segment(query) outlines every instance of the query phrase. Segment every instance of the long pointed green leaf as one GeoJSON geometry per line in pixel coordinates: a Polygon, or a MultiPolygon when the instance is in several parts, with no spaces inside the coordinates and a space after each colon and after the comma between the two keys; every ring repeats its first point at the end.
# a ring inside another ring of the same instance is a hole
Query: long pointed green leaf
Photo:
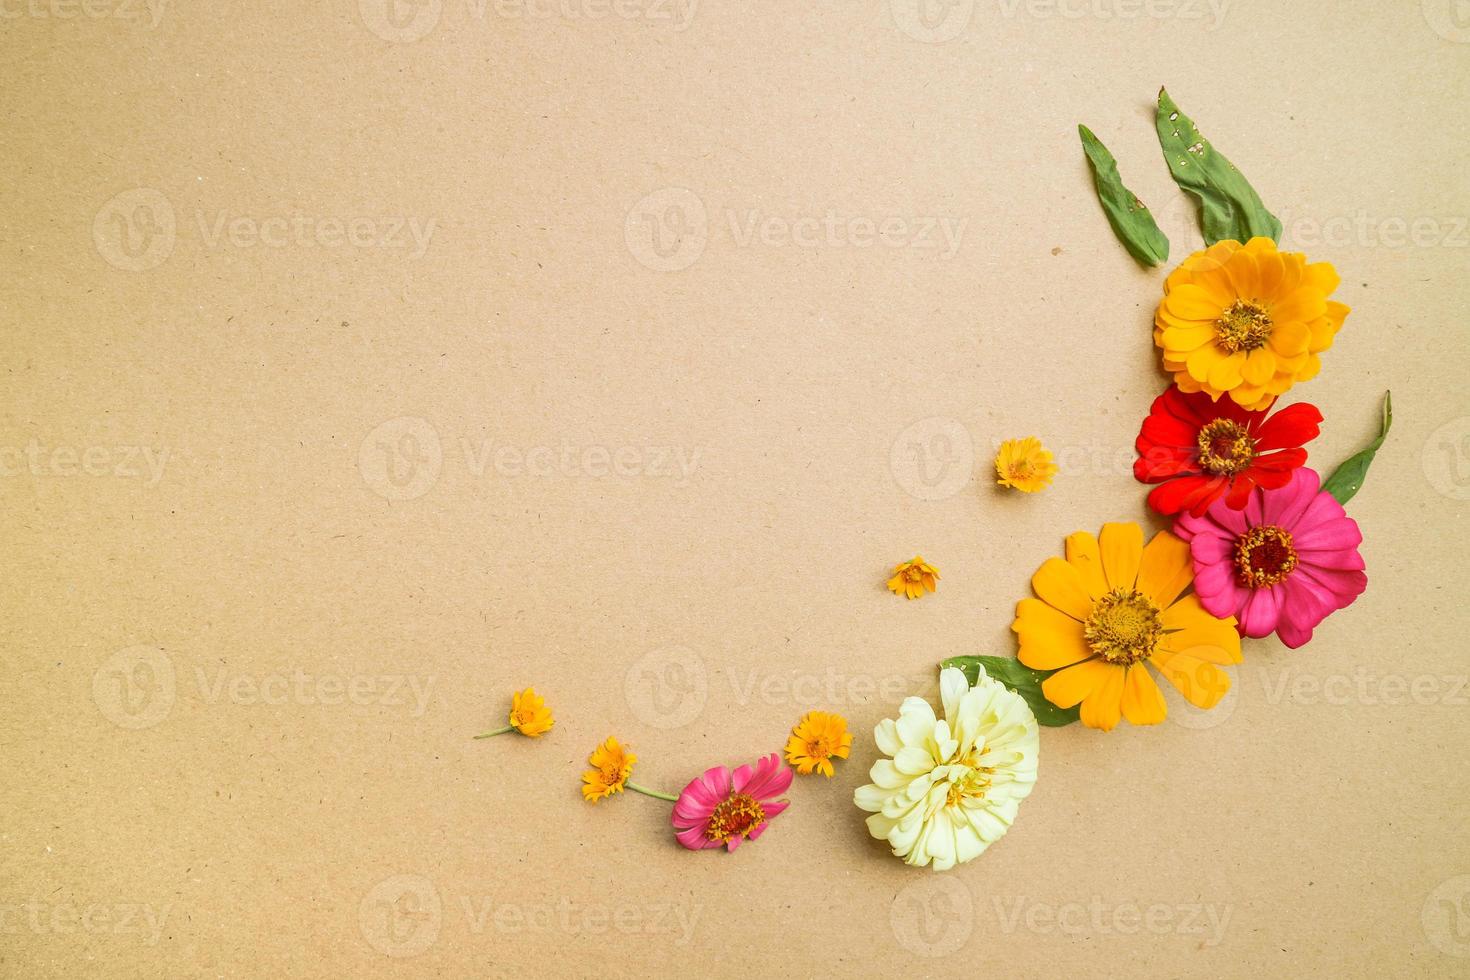
{"type": "Polygon", "coordinates": [[[1086,125],[1079,125],[1078,129],[1084,151],[1090,164],[1099,201],[1115,234],[1135,260],[1147,267],[1157,266],[1168,260],[1169,242],[1139,198],[1123,184],[1114,157],[1086,125]]]}
{"type": "Polygon", "coordinates": [[[1361,489],[1369,467],[1389,432],[1392,422],[1391,392],[1386,392],[1379,436],[1364,448],[1343,462],[1322,485],[1321,489],[1329,493],[1341,504],[1345,504],[1361,489]]]}
{"type": "Polygon", "coordinates": [[[1194,122],[1180,111],[1165,90],[1160,88],[1156,118],[1156,127],[1165,158],[1175,182],[1198,201],[1202,231],[1207,244],[1229,239],[1245,242],[1258,235],[1280,243],[1282,223],[1265,208],[1256,192],[1237,169],[1200,134],[1194,122]]]}
{"type": "Polygon", "coordinates": [[[1050,727],[1060,727],[1079,721],[1080,707],[1065,709],[1050,703],[1041,690],[1042,681],[1053,672],[1041,672],[1030,669],[1016,659],[987,656],[962,656],[941,661],[940,668],[953,667],[961,669],[972,686],[977,682],[979,667],[983,666],[989,676],[1019,694],[1031,708],[1039,724],[1050,727]]]}

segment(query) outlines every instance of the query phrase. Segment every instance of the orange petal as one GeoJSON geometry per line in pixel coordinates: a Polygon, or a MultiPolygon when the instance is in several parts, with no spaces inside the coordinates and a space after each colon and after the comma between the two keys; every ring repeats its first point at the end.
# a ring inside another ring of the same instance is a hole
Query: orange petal
{"type": "Polygon", "coordinates": [[[1121,708],[1123,715],[1132,725],[1157,725],[1165,719],[1167,711],[1162,693],[1143,663],[1135,663],[1128,668],[1122,695],[1121,708]]]}
{"type": "Polygon", "coordinates": [[[1121,673],[1117,667],[1098,657],[1061,670],[1046,678],[1042,684],[1042,690],[1047,699],[1059,707],[1070,708],[1083,701],[1107,681],[1108,677],[1115,672],[1121,673]]]}
{"type": "Polygon", "coordinates": [[[1083,584],[1080,572],[1062,559],[1054,557],[1046,560],[1032,577],[1032,586],[1037,596],[1049,604],[1080,621],[1086,619],[1091,612],[1092,603],[1083,584]]]}
{"type": "Polygon", "coordinates": [[[1084,640],[1081,623],[1040,600],[1027,598],[1020,600],[1012,630],[1018,635],[1019,647],[1018,657],[1026,666],[1039,670],[1054,670],[1074,664],[1091,657],[1093,653],[1084,640]]]}
{"type": "Polygon", "coordinates": [[[1169,651],[1159,651],[1153,656],[1150,661],[1190,703],[1199,708],[1206,709],[1214,707],[1230,688],[1230,677],[1217,666],[1188,654],[1169,651]]]}
{"type": "Polygon", "coordinates": [[[1087,591],[1094,600],[1105,594],[1108,590],[1097,539],[1090,532],[1080,531],[1068,536],[1065,543],[1066,560],[1078,570],[1087,591]]]}
{"type": "Polygon", "coordinates": [[[1142,552],[1136,587],[1161,610],[1167,610],[1179,595],[1193,581],[1193,565],[1189,544],[1169,532],[1159,532],[1149,542],[1142,552]]]}
{"type": "Polygon", "coordinates": [[[1090,696],[1082,702],[1080,719],[1085,726],[1107,731],[1115,727],[1122,718],[1122,701],[1126,670],[1120,666],[1108,664],[1106,677],[1090,696]]]}
{"type": "Polygon", "coordinates": [[[1104,569],[1109,586],[1116,589],[1133,589],[1137,580],[1143,547],[1142,529],[1135,523],[1107,523],[1101,528],[1100,547],[1104,569]]]}

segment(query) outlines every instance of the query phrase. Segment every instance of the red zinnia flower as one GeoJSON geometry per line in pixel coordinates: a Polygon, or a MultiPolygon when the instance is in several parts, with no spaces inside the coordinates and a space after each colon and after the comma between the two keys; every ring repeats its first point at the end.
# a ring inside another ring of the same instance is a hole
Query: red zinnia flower
{"type": "Polygon", "coordinates": [[[1169,515],[1187,511],[1198,518],[1222,495],[1229,509],[1244,510],[1252,488],[1280,489],[1308,459],[1303,444],[1318,436],[1322,415],[1312,404],[1300,403],[1289,406],[1268,417],[1269,411],[1247,411],[1229,399],[1212,400],[1206,392],[1184,393],[1172,385],[1153,404],[1136,441],[1135,477],[1141,482],[1162,484],[1150,492],[1147,503],[1159,513],[1169,515]]]}

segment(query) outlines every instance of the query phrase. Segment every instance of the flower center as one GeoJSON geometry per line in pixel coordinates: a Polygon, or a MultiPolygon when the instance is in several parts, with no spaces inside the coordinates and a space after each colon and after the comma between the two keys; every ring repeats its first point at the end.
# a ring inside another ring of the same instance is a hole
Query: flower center
{"type": "Polygon", "coordinates": [[[1250,437],[1245,427],[1232,420],[1223,418],[1212,421],[1201,428],[1197,439],[1200,465],[1208,472],[1215,475],[1233,475],[1248,467],[1254,459],[1254,440],[1250,437]]]}
{"type": "Polygon", "coordinates": [[[826,736],[819,736],[806,742],[806,752],[809,758],[820,760],[829,758],[832,752],[832,748],[826,736]]]}
{"type": "Polygon", "coordinates": [[[1125,665],[1135,663],[1152,655],[1163,634],[1163,628],[1158,608],[1138,591],[1122,588],[1113,590],[1098,600],[1083,627],[1084,637],[1090,648],[1110,663],[1125,665]]]}
{"type": "Polygon", "coordinates": [[[910,582],[919,582],[922,580],[923,572],[921,568],[917,566],[910,566],[905,569],[902,574],[905,581],[910,582]]]}
{"type": "Polygon", "coordinates": [[[1241,584],[1251,588],[1269,587],[1282,581],[1296,568],[1298,561],[1291,534],[1279,526],[1265,525],[1252,528],[1236,540],[1234,551],[1234,560],[1241,584]]]}
{"type": "Polygon", "coordinates": [[[971,765],[968,759],[963,761],[960,765],[968,767],[968,771],[958,779],[952,779],[947,792],[945,806],[959,806],[966,799],[984,798],[991,784],[991,777],[995,771],[993,767],[979,767],[971,765]]]}
{"type": "Polygon", "coordinates": [[[709,820],[705,833],[710,840],[724,842],[737,835],[743,837],[765,820],[765,813],[759,802],[745,794],[735,793],[717,805],[709,820]]]}
{"type": "Polygon", "coordinates": [[[1256,303],[1237,299],[1221,316],[1216,322],[1219,346],[1231,353],[1255,350],[1265,345],[1273,327],[1273,322],[1265,309],[1256,303]]]}

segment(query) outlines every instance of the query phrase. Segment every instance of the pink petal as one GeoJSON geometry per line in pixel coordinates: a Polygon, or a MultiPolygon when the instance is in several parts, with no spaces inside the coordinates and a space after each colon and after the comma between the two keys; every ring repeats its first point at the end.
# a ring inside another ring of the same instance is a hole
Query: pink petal
{"type": "Polygon", "coordinates": [[[772,754],[761,761],[757,778],[747,787],[746,792],[758,800],[764,801],[785,792],[790,786],[793,780],[793,771],[783,766],[778,755],[772,754]]]}
{"type": "Polygon", "coordinates": [[[1295,471],[1287,485],[1277,490],[1263,492],[1264,496],[1262,516],[1264,523],[1287,528],[1292,528],[1317,493],[1317,478],[1314,472],[1303,468],[1295,471]]]}
{"type": "Polygon", "coordinates": [[[763,821],[749,832],[748,839],[753,841],[759,838],[764,832],[769,825],[769,821],[763,821]]]}
{"type": "Polygon", "coordinates": [[[747,785],[750,783],[753,773],[752,767],[748,765],[742,765],[735,770],[733,774],[731,787],[732,793],[745,793],[747,785]]]}
{"type": "Polygon", "coordinates": [[[766,819],[763,823],[767,822],[783,812],[789,805],[789,801],[785,800],[774,801],[766,802],[762,804],[766,819]]]}
{"type": "Polygon", "coordinates": [[[1316,568],[1343,570],[1362,570],[1365,566],[1361,554],[1355,549],[1330,550],[1322,549],[1306,549],[1298,548],[1297,552],[1301,565],[1316,568]]]}
{"type": "Polygon", "coordinates": [[[1293,576],[1303,576],[1327,592],[1332,610],[1341,609],[1352,603],[1366,589],[1367,581],[1366,574],[1360,570],[1338,570],[1299,566],[1293,576]]]}
{"type": "Polygon", "coordinates": [[[1283,618],[1278,627],[1277,635],[1284,645],[1291,649],[1297,649],[1311,640],[1313,631],[1311,627],[1298,626],[1283,618]]]}
{"type": "Polygon", "coordinates": [[[695,850],[703,849],[708,846],[708,839],[705,835],[704,826],[699,826],[676,832],[676,837],[681,845],[688,849],[695,850]]]}
{"type": "Polygon", "coordinates": [[[1240,616],[1240,632],[1246,636],[1258,638],[1268,636],[1277,629],[1280,611],[1281,597],[1277,592],[1277,587],[1255,589],[1243,607],[1240,616]]]}
{"type": "Polygon", "coordinates": [[[1339,519],[1326,520],[1304,530],[1293,530],[1293,545],[1299,551],[1345,550],[1358,548],[1362,541],[1361,530],[1352,518],[1343,517],[1339,519]]]}
{"type": "Polygon", "coordinates": [[[1308,506],[1288,529],[1296,533],[1302,533],[1321,524],[1346,519],[1346,514],[1340,503],[1328,493],[1319,493],[1311,499],[1308,506]]]}
{"type": "Polygon", "coordinates": [[[1201,564],[1196,554],[1194,587],[1202,602],[1206,596],[1215,598],[1227,591],[1234,580],[1233,566],[1227,562],[1213,561],[1208,564],[1201,564]]]}
{"type": "Polygon", "coordinates": [[[728,852],[733,853],[739,846],[743,839],[739,833],[728,838],[726,845],[728,852]]]}
{"type": "Polygon", "coordinates": [[[730,795],[731,787],[731,774],[728,768],[718,765],[707,770],[700,778],[710,797],[717,801],[723,800],[730,795]]]}

